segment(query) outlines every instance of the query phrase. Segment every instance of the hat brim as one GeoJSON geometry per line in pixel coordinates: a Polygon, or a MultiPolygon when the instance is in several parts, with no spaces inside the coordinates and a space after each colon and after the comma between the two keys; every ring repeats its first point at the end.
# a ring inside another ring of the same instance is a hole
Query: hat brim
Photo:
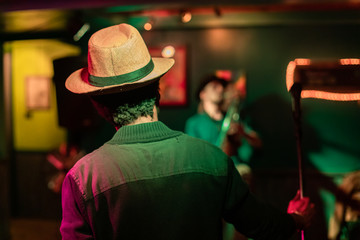
{"type": "Polygon", "coordinates": [[[97,87],[89,84],[89,74],[87,68],[83,68],[76,71],[71,74],[67,79],[65,83],[66,88],[70,91],[77,94],[82,94],[97,95],[108,94],[127,91],[132,90],[146,85],[156,80],[167,72],[174,64],[174,59],[170,58],[152,58],[154,65],[154,69],[147,75],[143,78],[134,82],[115,85],[106,86],[102,87],[97,87]]]}

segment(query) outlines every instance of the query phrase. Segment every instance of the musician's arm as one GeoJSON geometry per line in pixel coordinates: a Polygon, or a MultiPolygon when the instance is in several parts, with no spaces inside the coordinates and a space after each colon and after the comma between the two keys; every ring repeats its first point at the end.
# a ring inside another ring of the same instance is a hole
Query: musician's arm
{"type": "Polygon", "coordinates": [[[244,131],[244,137],[249,144],[251,146],[255,148],[261,148],[263,143],[262,142],[261,138],[259,136],[255,131],[251,130],[249,131],[244,131]]]}
{"type": "Polygon", "coordinates": [[[232,122],[230,127],[227,133],[227,135],[221,147],[224,152],[229,156],[232,156],[237,155],[238,148],[240,147],[242,143],[242,139],[246,140],[252,148],[261,148],[262,146],[262,141],[261,139],[255,131],[249,129],[245,129],[243,125],[239,123],[233,122],[232,122]]]}

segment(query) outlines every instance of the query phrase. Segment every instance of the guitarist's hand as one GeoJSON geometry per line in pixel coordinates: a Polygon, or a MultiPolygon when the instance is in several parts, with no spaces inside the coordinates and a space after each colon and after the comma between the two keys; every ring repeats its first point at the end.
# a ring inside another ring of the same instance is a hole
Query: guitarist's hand
{"type": "Polygon", "coordinates": [[[246,132],[242,124],[237,122],[231,122],[227,135],[222,146],[223,151],[229,156],[237,155],[237,149],[241,146],[242,142],[243,139],[247,141],[252,148],[261,148],[262,146],[262,141],[258,135],[255,131],[246,132]]]}
{"type": "Polygon", "coordinates": [[[229,156],[232,156],[237,155],[237,149],[241,146],[242,140],[245,134],[243,126],[239,123],[235,122],[232,122],[227,133],[227,137],[226,137],[222,146],[223,151],[229,156]]]}

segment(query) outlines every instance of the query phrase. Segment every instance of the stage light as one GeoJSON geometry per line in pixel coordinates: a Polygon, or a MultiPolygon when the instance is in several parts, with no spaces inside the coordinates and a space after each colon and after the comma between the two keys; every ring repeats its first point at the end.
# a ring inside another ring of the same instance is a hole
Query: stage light
{"type": "Polygon", "coordinates": [[[149,20],[145,23],[143,27],[146,31],[150,31],[153,27],[154,23],[154,19],[153,18],[149,18],[149,20]]]}
{"type": "Polygon", "coordinates": [[[144,28],[146,31],[150,31],[152,28],[152,24],[149,22],[148,22],[144,24],[144,28]]]}
{"type": "Polygon", "coordinates": [[[288,92],[294,83],[294,73],[296,66],[296,62],[294,61],[290,61],[287,67],[286,74],[286,85],[288,92]]]}
{"type": "Polygon", "coordinates": [[[346,59],[340,59],[340,64],[345,65],[359,65],[360,63],[360,59],[348,58],[346,59]]]}
{"type": "Polygon", "coordinates": [[[299,59],[295,59],[296,66],[297,65],[309,65],[311,64],[311,60],[309,59],[301,58],[297,58],[299,59]]]}
{"type": "Polygon", "coordinates": [[[172,46],[167,46],[165,47],[164,47],[161,53],[162,55],[162,57],[166,58],[170,58],[174,56],[175,52],[175,48],[172,46]]]}
{"type": "Polygon", "coordinates": [[[337,61],[319,62],[310,61],[309,59],[295,59],[294,61],[290,61],[287,67],[286,78],[286,82],[287,90],[290,92],[294,84],[301,84],[301,98],[314,98],[335,101],[356,101],[360,100],[360,59],[347,58],[349,59],[341,59],[337,61]]]}
{"type": "Polygon", "coordinates": [[[192,17],[192,16],[191,12],[187,11],[182,11],[180,15],[181,15],[181,22],[183,23],[187,23],[191,21],[192,17]]]}

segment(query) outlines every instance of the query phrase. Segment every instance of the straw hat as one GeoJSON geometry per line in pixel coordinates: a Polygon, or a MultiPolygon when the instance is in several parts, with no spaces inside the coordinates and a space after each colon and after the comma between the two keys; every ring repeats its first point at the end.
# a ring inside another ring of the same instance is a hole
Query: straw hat
{"type": "Polygon", "coordinates": [[[91,37],[88,44],[88,67],[80,69],[72,73],[67,79],[65,85],[67,89],[74,93],[81,94],[106,94],[131,90],[148,84],[156,80],[168,71],[174,65],[174,60],[169,58],[152,58],[143,39],[137,29],[130,25],[126,24],[121,24],[109,27],[96,31],[91,37]]]}

